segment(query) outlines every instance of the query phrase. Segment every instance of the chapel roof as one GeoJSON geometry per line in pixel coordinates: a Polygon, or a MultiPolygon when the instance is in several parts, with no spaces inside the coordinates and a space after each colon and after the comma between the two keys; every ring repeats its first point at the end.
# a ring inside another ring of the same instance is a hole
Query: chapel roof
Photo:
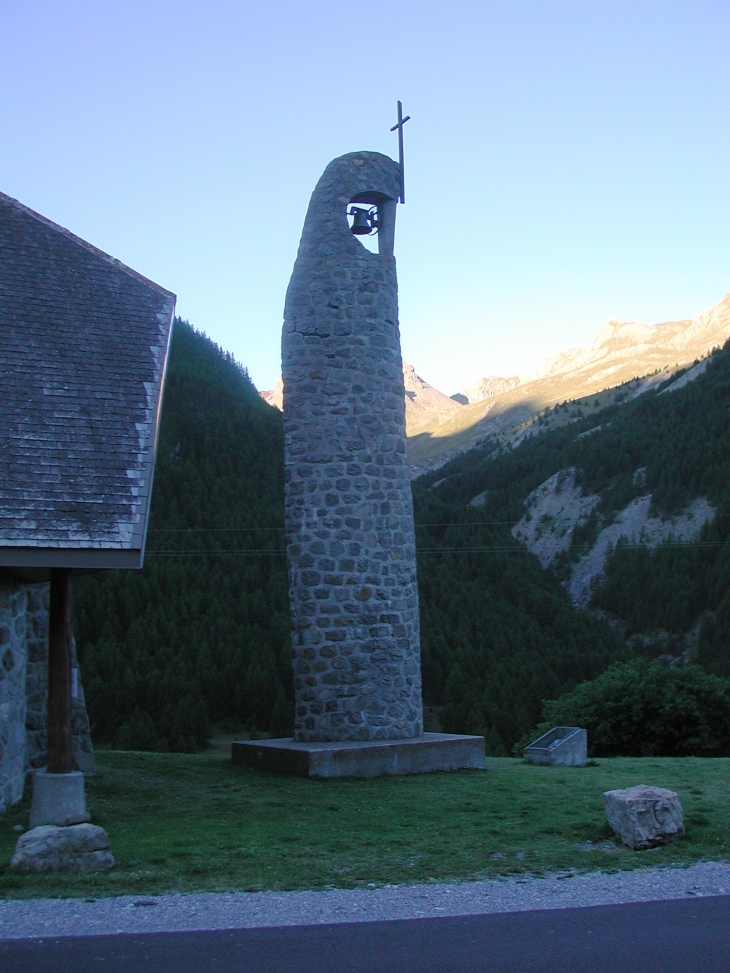
{"type": "Polygon", "coordinates": [[[164,381],[176,296],[13,199],[0,192],[0,568],[100,567],[140,567],[143,559],[164,381]]]}

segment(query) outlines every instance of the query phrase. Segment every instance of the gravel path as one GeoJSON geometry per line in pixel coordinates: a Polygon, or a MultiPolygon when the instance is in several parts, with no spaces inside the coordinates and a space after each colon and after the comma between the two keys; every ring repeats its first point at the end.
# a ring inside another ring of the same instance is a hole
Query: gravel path
{"type": "Polygon", "coordinates": [[[702,862],[687,868],[645,868],[614,874],[591,873],[554,875],[544,878],[524,876],[465,883],[401,886],[346,890],[287,892],[172,894],[153,897],[125,896],[95,900],[69,899],[0,900],[0,939],[14,939],[135,933],[273,927],[484,914],[603,905],[713,895],[730,894],[730,863],[702,862]]]}

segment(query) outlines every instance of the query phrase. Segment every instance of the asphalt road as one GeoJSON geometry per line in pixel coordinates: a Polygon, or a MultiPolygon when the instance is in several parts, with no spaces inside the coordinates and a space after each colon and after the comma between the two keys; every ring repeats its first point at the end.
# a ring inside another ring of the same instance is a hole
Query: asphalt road
{"type": "Polygon", "coordinates": [[[7,973],[235,973],[580,973],[655,973],[728,973],[730,969],[730,895],[695,899],[490,915],[312,926],[201,932],[135,934],[38,940],[7,940],[0,943],[0,972],[7,973]]]}

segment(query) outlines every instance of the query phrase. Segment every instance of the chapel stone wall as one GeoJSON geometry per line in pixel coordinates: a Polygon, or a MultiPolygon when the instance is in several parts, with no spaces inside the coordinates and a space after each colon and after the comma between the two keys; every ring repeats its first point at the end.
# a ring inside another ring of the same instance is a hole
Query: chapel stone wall
{"type": "MultiPolygon", "coordinates": [[[[48,614],[50,597],[50,584],[31,584],[2,580],[0,584],[0,813],[21,799],[26,774],[46,765],[47,759],[48,614]]],[[[82,685],[79,677],[76,696],[72,701],[74,767],[88,775],[95,773],[95,761],[82,685]]],[[[76,666],[75,644],[72,644],[72,664],[76,666]]]]}
{"type": "Polygon", "coordinates": [[[25,585],[0,582],[0,814],[22,797],[24,783],[26,696],[26,594],[25,585]]]}
{"type": "Polygon", "coordinates": [[[341,157],[328,166],[312,196],[286,301],[282,346],[286,480],[285,493],[295,686],[295,740],[303,741],[408,739],[422,734],[419,620],[412,499],[406,450],[403,377],[398,322],[396,265],[392,253],[370,253],[348,229],[347,206],[355,198],[384,202],[382,212],[394,219],[401,174],[393,160],[377,153],[361,152],[341,157]]]}

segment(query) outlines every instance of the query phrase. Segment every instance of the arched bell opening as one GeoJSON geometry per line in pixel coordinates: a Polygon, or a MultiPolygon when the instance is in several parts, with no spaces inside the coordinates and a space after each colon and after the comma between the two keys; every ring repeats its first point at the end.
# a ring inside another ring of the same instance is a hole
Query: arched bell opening
{"type": "Polygon", "coordinates": [[[382,254],[392,254],[394,243],[396,200],[377,192],[373,191],[356,194],[347,206],[347,217],[350,230],[364,247],[372,252],[382,254]]]}

